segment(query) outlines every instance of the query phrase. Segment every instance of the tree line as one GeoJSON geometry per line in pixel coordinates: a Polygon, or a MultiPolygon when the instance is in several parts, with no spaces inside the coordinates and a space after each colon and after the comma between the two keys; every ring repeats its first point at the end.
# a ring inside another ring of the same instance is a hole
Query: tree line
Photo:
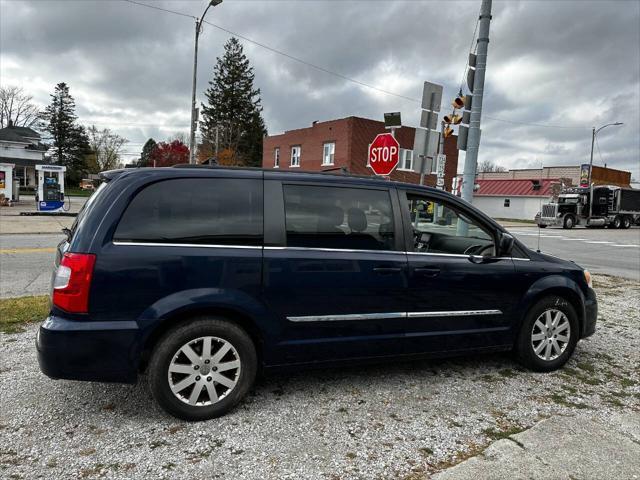
{"type": "MultiPolygon", "coordinates": [[[[202,103],[200,127],[201,140],[197,147],[197,158],[199,163],[213,163],[224,165],[260,166],[262,161],[262,141],[267,132],[262,115],[260,89],[254,86],[254,73],[239,41],[232,37],[225,45],[223,55],[216,59],[212,78],[205,92],[206,102],[202,103]]],[[[20,87],[0,87],[0,127],[4,128],[10,124],[20,127],[29,127],[43,134],[43,144],[48,150],[47,155],[51,161],[67,167],[67,183],[76,186],[87,173],[95,173],[123,166],[122,149],[130,141],[107,128],[100,129],[93,125],[86,127],[79,123],[74,99],[67,84],[63,82],[56,85],[49,105],[41,112],[27,93],[20,87]]],[[[156,142],[152,137],[145,142],[139,158],[132,163],[140,167],[160,167],[189,162],[189,149],[185,136],[178,136],[166,141],[156,142]]]]}

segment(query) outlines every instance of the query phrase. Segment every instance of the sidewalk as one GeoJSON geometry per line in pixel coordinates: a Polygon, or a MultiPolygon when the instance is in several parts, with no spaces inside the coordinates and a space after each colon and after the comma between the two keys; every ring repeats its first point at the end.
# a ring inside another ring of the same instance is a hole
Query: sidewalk
{"type": "MultiPolygon", "coordinates": [[[[59,233],[63,227],[69,228],[73,223],[76,217],[51,215],[21,216],[20,212],[36,212],[35,196],[21,195],[20,202],[12,207],[0,207],[0,234],[36,234],[59,233]]],[[[85,203],[88,197],[70,197],[70,213],[77,213],[85,203]]]]}
{"type": "Polygon", "coordinates": [[[552,480],[623,479],[627,480],[640,479],[640,412],[617,414],[605,422],[581,417],[553,417],[539,423],[530,429],[493,443],[484,452],[457,465],[434,475],[432,480],[518,480],[523,479],[552,480]]]}

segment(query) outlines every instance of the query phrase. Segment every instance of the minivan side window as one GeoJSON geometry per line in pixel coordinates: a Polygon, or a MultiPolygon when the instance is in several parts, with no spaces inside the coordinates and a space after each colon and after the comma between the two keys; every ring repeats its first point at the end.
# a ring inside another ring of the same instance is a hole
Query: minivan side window
{"type": "Polygon", "coordinates": [[[491,256],[495,254],[495,246],[492,234],[460,211],[444,202],[424,196],[407,193],[407,199],[414,239],[413,252],[430,253],[491,256]]]}
{"type": "Polygon", "coordinates": [[[199,178],[195,179],[174,179],[161,181],[148,186],[137,194],[126,209],[118,225],[113,238],[115,242],[136,242],[227,245],[261,246],[263,235],[263,204],[262,181],[258,179],[199,178]]]}
{"type": "Polygon", "coordinates": [[[302,185],[284,185],[284,194],[287,246],[294,247],[365,250],[393,250],[395,237],[393,222],[392,206],[388,190],[371,190],[367,189],[302,185]]]}

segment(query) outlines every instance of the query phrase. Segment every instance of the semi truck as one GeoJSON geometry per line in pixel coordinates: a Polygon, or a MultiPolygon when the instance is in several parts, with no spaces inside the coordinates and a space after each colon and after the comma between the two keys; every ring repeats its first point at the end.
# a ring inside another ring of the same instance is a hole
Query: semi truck
{"type": "Polygon", "coordinates": [[[640,190],[615,186],[592,185],[591,187],[569,187],[562,190],[556,201],[542,205],[542,211],[536,217],[536,223],[542,228],[549,226],[561,226],[566,229],[570,229],[577,225],[582,225],[589,227],[629,228],[633,225],[640,224],[640,190]]]}

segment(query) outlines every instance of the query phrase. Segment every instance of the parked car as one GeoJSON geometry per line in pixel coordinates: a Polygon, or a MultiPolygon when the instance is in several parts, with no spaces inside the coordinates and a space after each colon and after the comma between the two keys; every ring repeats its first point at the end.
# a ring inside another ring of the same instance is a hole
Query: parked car
{"type": "Polygon", "coordinates": [[[92,179],[82,179],[79,185],[79,189],[89,191],[93,191],[95,190],[95,186],[92,179]]]}
{"type": "Polygon", "coordinates": [[[40,369],[51,378],[134,383],[145,372],[156,401],[169,413],[187,420],[208,419],[226,413],[247,394],[258,371],[284,367],[298,367],[511,350],[528,369],[548,372],[564,365],[580,339],[595,333],[597,304],[589,273],[573,263],[529,250],[492,219],[465,202],[441,190],[365,177],[209,167],[116,170],[102,174],[104,182],[87,202],[65,240],[59,245],[52,288],[52,308],[36,336],[40,369]]]}

